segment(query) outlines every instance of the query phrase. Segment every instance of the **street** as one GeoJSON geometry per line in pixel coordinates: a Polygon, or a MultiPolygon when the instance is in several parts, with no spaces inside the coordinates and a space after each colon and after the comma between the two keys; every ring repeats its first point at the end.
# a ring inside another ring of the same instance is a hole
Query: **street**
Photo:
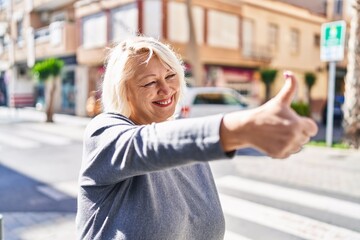
{"type": "MultiPolygon", "coordinates": [[[[219,161],[211,163],[226,219],[226,240],[291,240],[295,239],[360,240],[360,152],[353,150],[340,150],[306,146],[301,152],[285,160],[273,160],[251,149],[240,150],[233,161],[219,161]]],[[[54,124],[44,123],[44,114],[31,109],[15,110],[0,107],[0,213],[3,217],[4,240],[76,239],[74,221],[76,209],[77,178],[81,159],[83,130],[90,119],[56,114],[54,124]]]]}

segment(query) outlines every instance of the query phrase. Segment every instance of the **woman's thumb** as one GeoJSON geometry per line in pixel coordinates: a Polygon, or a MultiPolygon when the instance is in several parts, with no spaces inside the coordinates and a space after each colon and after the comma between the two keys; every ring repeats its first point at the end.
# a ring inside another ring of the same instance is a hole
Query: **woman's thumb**
{"type": "Polygon", "coordinates": [[[296,92],[297,88],[297,81],[294,76],[292,72],[288,71],[287,71],[283,73],[286,80],[282,88],[276,96],[275,98],[276,98],[281,102],[285,104],[290,105],[296,92]]]}

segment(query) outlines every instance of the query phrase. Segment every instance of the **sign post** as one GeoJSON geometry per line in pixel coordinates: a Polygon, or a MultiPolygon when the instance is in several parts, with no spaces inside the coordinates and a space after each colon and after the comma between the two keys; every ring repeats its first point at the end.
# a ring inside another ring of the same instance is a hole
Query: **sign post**
{"type": "Polygon", "coordinates": [[[329,62],[328,85],[327,113],[326,138],[326,144],[329,148],[332,146],[333,136],[333,123],[334,105],[335,83],[336,61],[342,61],[344,57],[344,50],[345,36],[346,22],[342,20],[340,21],[330,22],[322,24],[321,29],[321,46],[320,57],[322,61],[329,62]]]}
{"type": "Polygon", "coordinates": [[[3,240],[3,221],[2,223],[3,219],[2,221],[3,218],[1,214],[0,215],[0,240],[3,240]]]}

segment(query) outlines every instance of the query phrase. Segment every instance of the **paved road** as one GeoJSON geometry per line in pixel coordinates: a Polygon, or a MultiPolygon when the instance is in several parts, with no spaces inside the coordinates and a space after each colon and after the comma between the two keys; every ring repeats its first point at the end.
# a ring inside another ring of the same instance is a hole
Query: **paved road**
{"type": "Polygon", "coordinates": [[[232,233],[233,239],[266,239],[360,239],[360,152],[352,151],[326,150],[322,148],[306,147],[302,152],[284,161],[276,160],[260,156],[238,156],[236,160],[229,162],[216,162],[211,165],[215,176],[227,221],[227,230],[232,233]]]}
{"type": "MultiPolygon", "coordinates": [[[[278,240],[309,239],[319,240],[344,239],[355,240],[360,239],[360,152],[351,150],[337,150],[325,148],[306,147],[303,151],[289,159],[281,161],[268,158],[250,149],[240,151],[234,161],[220,161],[211,163],[227,223],[225,240],[274,239],[278,240]]],[[[12,112],[0,108],[0,213],[4,215],[5,240],[75,239],[74,221],[76,206],[76,182],[81,156],[81,140],[84,127],[89,119],[57,115],[55,124],[43,124],[43,114],[27,110],[12,112]]]]}

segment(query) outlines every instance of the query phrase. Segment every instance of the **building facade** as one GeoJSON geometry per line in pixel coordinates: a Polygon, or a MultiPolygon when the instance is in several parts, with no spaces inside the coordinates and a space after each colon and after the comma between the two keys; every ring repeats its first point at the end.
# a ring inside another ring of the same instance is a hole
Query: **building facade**
{"type": "MultiPolygon", "coordinates": [[[[0,7],[0,38],[2,47],[0,53],[0,69],[5,73],[13,106],[19,100],[19,96],[33,96],[33,104],[39,103],[45,94],[41,92],[44,87],[33,83],[29,69],[36,61],[50,57],[60,57],[67,63],[59,85],[57,111],[71,113],[82,116],[86,115],[86,101],[93,91],[101,91],[102,76],[108,47],[127,37],[142,34],[154,37],[172,45],[183,58],[188,69],[187,76],[191,84],[191,66],[188,53],[189,27],[185,0],[98,0],[66,1],[48,0],[12,0],[0,7]]],[[[341,17],[335,14],[337,10],[337,0],[328,0],[326,6],[294,4],[295,0],[233,0],[192,0],[192,10],[199,53],[199,57],[204,67],[203,85],[228,86],[237,90],[259,104],[263,102],[265,90],[258,73],[261,68],[273,68],[278,70],[277,79],[271,89],[274,96],[283,84],[282,71],[292,70],[298,79],[300,86],[296,100],[306,101],[306,87],[304,83],[304,74],[309,71],[316,74],[317,80],[312,92],[314,116],[317,119],[326,98],[327,80],[327,64],[320,61],[320,45],[321,23],[341,17]]],[[[348,12],[343,12],[341,16],[347,16],[348,12]]],[[[339,67],[347,65],[343,63],[338,63],[339,67]]],[[[351,0],[343,0],[343,4],[351,0]]]]}
{"type": "Polygon", "coordinates": [[[4,73],[9,94],[9,105],[14,107],[31,106],[37,106],[41,108],[44,103],[47,93],[46,84],[35,82],[31,74],[31,68],[35,62],[52,57],[60,58],[66,63],[61,78],[57,84],[55,111],[75,114],[75,71],[77,63],[76,60],[76,29],[75,25],[73,1],[33,0],[14,0],[12,1],[3,1],[0,10],[0,19],[1,23],[0,28],[1,49],[0,54],[0,70],[4,73]]]}

